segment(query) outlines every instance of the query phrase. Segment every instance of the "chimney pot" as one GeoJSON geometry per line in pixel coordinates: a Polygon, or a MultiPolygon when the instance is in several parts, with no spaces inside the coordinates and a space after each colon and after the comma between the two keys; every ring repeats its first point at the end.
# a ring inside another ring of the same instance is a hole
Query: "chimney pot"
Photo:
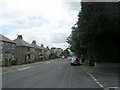
{"type": "Polygon", "coordinates": [[[36,43],[35,39],[32,43],[35,44],[36,44],[36,43]]]}
{"type": "Polygon", "coordinates": [[[23,40],[22,35],[18,35],[17,39],[18,38],[22,40],[22,38],[23,40]]]}

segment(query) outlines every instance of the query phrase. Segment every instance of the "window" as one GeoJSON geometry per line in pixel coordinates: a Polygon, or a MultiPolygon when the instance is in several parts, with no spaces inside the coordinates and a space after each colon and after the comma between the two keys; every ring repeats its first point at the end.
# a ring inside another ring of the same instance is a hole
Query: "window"
{"type": "Polygon", "coordinates": [[[11,46],[13,50],[15,49],[15,45],[13,43],[11,46]]]}
{"type": "Polygon", "coordinates": [[[0,53],[0,61],[3,61],[3,55],[4,54],[0,53]]]}
{"type": "Polygon", "coordinates": [[[0,40],[0,49],[2,49],[2,42],[0,40]]]}
{"type": "Polygon", "coordinates": [[[9,53],[5,53],[4,56],[5,54],[5,58],[11,58],[11,54],[9,53]]]}
{"type": "Polygon", "coordinates": [[[30,59],[30,54],[28,54],[27,57],[27,59],[30,59]]]}
{"type": "Polygon", "coordinates": [[[28,53],[30,50],[29,46],[27,49],[28,53]]]}
{"type": "Polygon", "coordinates": [[[2,46],[4,43],[5,42],[2,42],[2,46]]]}
{"type": "Polygon", "coordinates": [[[35,52],[35,49],[33,48],[31,48],[31,52],[35,52]]]}

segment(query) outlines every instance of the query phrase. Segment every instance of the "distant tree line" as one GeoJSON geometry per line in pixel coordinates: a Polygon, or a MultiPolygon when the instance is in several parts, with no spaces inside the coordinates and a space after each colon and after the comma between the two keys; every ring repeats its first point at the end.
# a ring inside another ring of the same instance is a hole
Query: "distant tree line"
{"type": "Polygon", "coordinates": [[[120,3],[118,2],[105,2],[83,2],[81,4],[81,11],[79,12],[78,19],[77,23],[72,27],[72,31],[71,35],[67,38],[67,42],[70,44],[70,48],[73,53],[77,56],[80,57],[82,56],[85,60],[89,60],[90,64],[93,65],[95,61],[100,62],[120,62],[120,25],[120,3]]]}

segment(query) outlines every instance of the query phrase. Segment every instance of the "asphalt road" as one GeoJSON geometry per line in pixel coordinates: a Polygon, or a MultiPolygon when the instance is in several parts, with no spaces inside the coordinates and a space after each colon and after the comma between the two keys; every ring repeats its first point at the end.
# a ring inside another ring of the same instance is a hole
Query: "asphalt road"
{"type": "Polygon", "coordinates": [[[100,88],[100,87],[84,70],[80,67],[82,66],[70,66],[70,61],[71,60],[67,59],[51,61],[47,61],[47,63],[45,63],[37,67],[24,70],[16,71],[17,72],[6,73],[2,75],[2,87],[5,88],[100,88]]]}

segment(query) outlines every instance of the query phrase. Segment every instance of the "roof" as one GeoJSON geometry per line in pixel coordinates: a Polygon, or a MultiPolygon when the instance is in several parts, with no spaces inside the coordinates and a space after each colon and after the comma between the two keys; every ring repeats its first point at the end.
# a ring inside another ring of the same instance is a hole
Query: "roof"
{"type": "Polygon", "coordinates": [[[48,45],[45,49],[46,51],[50,49],[49,48],[48,45]]]}
{"type": "Polygon", "coordinates": [[[34,40],[31,45],[32,45],[37,49],[45,50],[43,49],[45,49],[42,43],[41,46],[37,45],[35,40],[34,40]]]}
{"type": "Polygon", "coordinates": [[[41,47],[34,43],[30,44],[35,47],[33,48],[40,49],[41,49],[41,47]]]}
{"type": "Polygon", "coordinates": [[[16,46],[20,46],[31,47],[35,47],[25,41],[18,38],[14,40],[16,42],[16,46]]]}
{"type": "Polygon", "coordinates": [[[50,48],[53,49],[57,49],[54,47],[50,48]]]}
{"type": "Polygon", "coordinates": [[[41,46],[40,45],[40,49],[44,50],[46,48],[41,46]]]}
{"type": "Polygon", "coordinates": [[[10,42],[11,43],[15,43],[15,42],[6,37],[1,34],[0,35],[0,41],[10,42]]]}

